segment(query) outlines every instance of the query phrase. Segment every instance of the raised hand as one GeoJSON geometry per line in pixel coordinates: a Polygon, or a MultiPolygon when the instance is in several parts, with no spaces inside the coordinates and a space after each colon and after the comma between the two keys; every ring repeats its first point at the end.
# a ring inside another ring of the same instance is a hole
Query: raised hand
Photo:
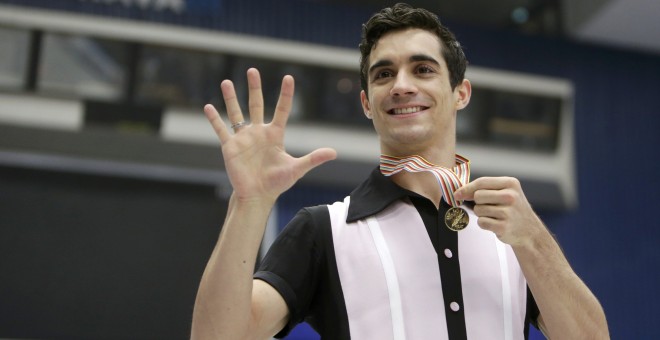
{"type": "Polygon", "coordinates": [[[233,83],[228,80],[221,82],[221,88],[229,120],[235,128],[232,134],[213,105],[207,104],[204,109],[206,115],[221,143],[223,156],[227,173],[234,190],[235,197],[240,200],[256,200],[265,199],[274,201],[280,194],[287,190],[308,171],[321,164],[336,158],[335,150],[328,148],[318,149],[300,158],[296,158],[286,153],[283,142],[285,128],[292,105],[294,90],[294,78],[288,75],[283,78],[280,94],[272,121],[268,123],[264,123],[264,106],[260,75],[256,69],[252,68],[247,71],[249,94],[249,123],[246,122],[238,102],[233,83]]]}

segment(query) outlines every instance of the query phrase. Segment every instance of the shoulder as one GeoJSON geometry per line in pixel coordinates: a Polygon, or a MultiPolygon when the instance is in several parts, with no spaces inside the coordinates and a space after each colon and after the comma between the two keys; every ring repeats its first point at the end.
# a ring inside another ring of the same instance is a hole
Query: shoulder
{"type": "Polygon", "coordinates": [[[287,227],[290,225],[294,226],[305,225],[322,229],[325,229],[330,227],[332,221],[336,219],[345,219],[350,203],[350,197],[346,197],[343,201],[338,201],[331,204],[327,204],[307,207],[301,209],[288,224],[287,227]]]}
{"type": "Polygon", "coordinates": [[[284,245],[287,251],[302,251],[302,249],[307,249],[318,255],[320,251],[326,248],[325,243],[331,242],[331,220],[328,205],[319,205],[302,208],[295,215],[286,225],[279,234],[274,245],[284,245]]]}
{"type": "Polygon", "coordinates": [[[322,228],[329,223],[329,212],[328,205],[320,205],[316,206],[313,206],[300,209],[284,228],[283,233],[290,232],[302,228],[309,232],[322,228]]]}
{"type": "Polygon", "coordinates": [[[307,216],[307,218],[314,222],[322,221],[323,220],[327,220],[329,216],[329,205],[318,205],[316,206],[306,207],[300,210],[299,214],[303,214],[307,216]]]}

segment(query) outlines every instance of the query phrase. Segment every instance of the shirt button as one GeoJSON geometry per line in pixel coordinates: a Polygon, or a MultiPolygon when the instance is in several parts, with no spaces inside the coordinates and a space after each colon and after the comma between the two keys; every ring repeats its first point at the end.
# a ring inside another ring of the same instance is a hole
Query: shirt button
{"type": "Polygon", "coordinates": [[[448,258],[452,258],[453,256],[453,254],[451,250],[449,249],[445,249],[444,251],[444,255],[448,258]]]}
{"type": "Polygon", "coordinates": [[[451,302],[450,305],[450,309],[455,312],[458,312],[460,309],[460,307],[458,303],[456,302],[451,302]]]}

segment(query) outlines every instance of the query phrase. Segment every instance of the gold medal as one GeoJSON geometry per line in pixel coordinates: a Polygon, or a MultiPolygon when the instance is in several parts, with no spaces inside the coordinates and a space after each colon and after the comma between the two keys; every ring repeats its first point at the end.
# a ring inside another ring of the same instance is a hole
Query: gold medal
{"type": "Polygon", "coordinates": [[[469,220],[469,216],[466,210],[462,208],[458,207],[452,207],[447,210],[444,218],[446,226],[450,229],[454,231],[458,231],[462,230],[468,226],[469,220]]]}

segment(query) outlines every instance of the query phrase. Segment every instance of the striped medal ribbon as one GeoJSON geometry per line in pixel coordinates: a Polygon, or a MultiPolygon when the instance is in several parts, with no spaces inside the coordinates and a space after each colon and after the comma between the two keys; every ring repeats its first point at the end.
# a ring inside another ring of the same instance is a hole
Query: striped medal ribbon
{"type": "Polygon", "coordinates": [[[470,171],[470,165],[468,159],[460,155],[456,154],[456,165],[451,169],[436,165],[428,161],[421,156],[417,155],[402,157],[398,157],[386,155],[381,155],[380,160],[380,170],[383,175],[387,176],[391,176],[404,170],[410,172],[429,172],[433,174],[437,181],[441,191],[443,198],[450,206],[444,217],[446,226],[453,231],[459,231],[468,226],[469,218],[467,211],[459,206],[463,203],[455,199],[453,193],[463,185],[469,183],[470,171]]]}

